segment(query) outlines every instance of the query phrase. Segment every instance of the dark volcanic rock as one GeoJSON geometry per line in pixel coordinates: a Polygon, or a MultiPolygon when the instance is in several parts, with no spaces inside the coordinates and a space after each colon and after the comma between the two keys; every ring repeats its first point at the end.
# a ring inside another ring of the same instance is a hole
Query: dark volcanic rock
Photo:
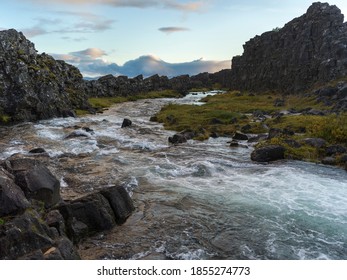
{"type": "Polygon", "coordinates": [[[53,175],[47,167],[41,163],[35,160],[27,158],[18,158],[14,159],[10,159],[8,166],[9,170],[15,177],[15,183],[22,188],[27,198],[34,199],[44,202],[46,207],[50,207],[57,203],[61,200],[60,193],[60,183],[57,178],[53,175]]]}
{"type": "Polygon", "coordinates": [[[123,121],[121,128],[123,128],[128,127],[132,125],[132,121],[129,119],[125,118],[123,121]]]}
{"type": "Polygon", "coordinates": [[[111,229],[115,224],[115,219],[114,214],[106,198],[100,194],[96,193],[76,200],[71,202],[69,206],[71,210],[72,216],[77,220],[87,225],[90,233],[93,233],[105,230],[111,229]]]}
{"type": "Polygon", "coordinates": [[[123,187],[119,186],[115,186],[107,189],[102,190],[101,193],[108,201],[112,209],[115,216],[115,220],[117,224],[123,224],[135,209],[132,201],[127,192],[123,187]]]}
{"type": "Polygon", "coordinates": [[[12,29],[0,32],[0,114],[8,117],[7,119],[11,122],[33,121],[43,119],[66,116],[66,112],[71,112],[75,109],[89,109],[90,107],[87,101],[84,89],[84,83],[82,76],[77,68],[62,61],[53,59],[54,58],[46,54],[38,54],[33,44],[20,32],[12,29]]]}
{"type": "Polygon", "coordinates": [[[249,137],[245,134],[238,132],[236,132],[233,136],[233,140],[249,140],[249,137]]]}
{"type": "Polygon", "coordinates": [[[34,154],[46,153],[45,149],[41,148],[36,148],[31,150],[28,152],[34,154]]]}
{"type": "Polygon", "coordinates": [[[67,229],[68,236],[76,243],[83,238],[94,233],[110,229],[117,224],[121,224],[124,223],[134,210],[134,205],[129,195],[123,187],[119,186],[113,186],[96,193],[90,194],[78,199],[61,204],[58,209],[64,218],[67,229]]]}
{"type": "Polygon", "coordinates": [[[177,134],[173,135],[174,136],[168,138],[169,143],[174,144],[178,144],[187,142],[187,138],[182,134],[177,134]]]}
{"type": "Polygon", "coordinates": [[[0,217],[11,214],[15,214],[26,209],[26,208],[30,206],[29,202],[25,196],[21,188],[14,183],[14,179],[8,172],[4,170],[0,167],[0,217]]]}
{"type": "Polygon", "coordinates": [[[274,161],[282,159],[284,159],[284,155],[285,149],[283,146],[277,145],[270,145],[268,146],[262,147],[254,150],[251,155],[251,159],[254,161],[261,162],[267,162],[274,161]]]}
{"type": "MultiPolygon", "coordinates": [[[[232,89],[259,91],[276,90],[287,93],[300,92],[310,88],[317,83],[323,84],[331,80],[347,75],[347,23],[344,23],[344,17],[336,6],[318,2],[312,4],[304,15],[294,19],[282,27],[253,38],[244,45],[244,52],[242,56],[234,57],[232,61],[231,84],[232,89]]],[[[323,94],[332,94],[329,90],[323,94]]]]}

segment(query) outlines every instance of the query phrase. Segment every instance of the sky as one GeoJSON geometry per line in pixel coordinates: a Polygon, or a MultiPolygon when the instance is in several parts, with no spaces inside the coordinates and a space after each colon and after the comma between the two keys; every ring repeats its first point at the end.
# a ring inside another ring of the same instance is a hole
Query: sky
{"type": "MultiPolygon", "coordinates": [[[[299,0],[266,0],[262,1],[244,0],[110,0],[2,0],[0,14],[0,30],[13,28],[21,32],[34,43],[39,53],[45,52],[57,59],[62,59],[78,67],[85,77],[96,77],[108,74],[134,76],[142,74],[146,77],[156,74],[171,76],[186,74],[193,75],[203,72],[213,73],[231,66],[231,60],[233,56],[242,54],[244,43],[255,36],[283,25],[291,20],[304,14],[313,1],[299,0]]],[[[338,6],[347,17],[347,0],[331,0],[329,4],[338,6]]]]}

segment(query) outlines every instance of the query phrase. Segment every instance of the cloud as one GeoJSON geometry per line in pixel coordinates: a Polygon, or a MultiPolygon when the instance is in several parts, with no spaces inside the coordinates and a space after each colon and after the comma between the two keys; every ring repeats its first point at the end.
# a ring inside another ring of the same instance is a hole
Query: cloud
{"type": "Polygon", "coordinates": [[[182,32],[191,30],[189,28],[179,27],[164,27],[157,29],[162,32],[167,34],[167,35],[177,32],[182,32]]]}
{"type": "Polygon", "coordinates": [[[178,63],[172,63],[166,62],[155,56],[151,55],[145,55],[133,60],[128,61],[123,65],[107,62],[101,58],[107,54],[103,50],[95,48],[90,48],[85,50],[70,53],[66,55],[62,55],[52,54],[55,58],[60,59],[77,66],[85,77],[98,77],[109,74],[116,75],[124,75],[130,77],[134,77],[141,74],[147,77],[157,74],[172,77],[186,74],[191,75],[195,75],[199,73],[206,72],[213,73],[225,69],[230,68],[230,61],[207,61],[200,59],[188,62],[178,63]]]}
{"type": "Polygon", "coordinates": [[[21,30],[25,36],[30,38],[41,35],[45,35],[45,34],[49,33],[47,30],[38,25],[36,25],[30,28],[26,28],[22,29],[21,30]]]}
{"type": "MultiPolygon", "coordinates": [[[[64,16],[73,18],[73,22],[69,19],[67,20],[47,18],[38,18],[34,19],[37,23],[33,27],[25,28],[21,30],[27,37],[31,38],[37,36],[48,34],[56,33],[60,34],[79,33],[93,33],[105,31],[111,29],[115,20],[110,19],[106,19],[98,15],[90,13],[75,12],[67,11],[54,11],[52,15],[64,16]]],[[[82,38],[80,37],[76,39],[78,41],[82,38]]]]}
{"type": "Polygon", "coordinates": [[[193,0],[187,3],[182,3],[177,0],[53,0],[49,1],[45,0],[29,0],[32,2],[42,4],[51,4],[52,2],[61,4],[74,5],[97,4],[105,5],[122,8],[151,8],[155,7],[162,8],[177,10],[187,12],[196,12],[201,10],[206,4],[207,0],[203,1],[195,1],[193,0]]]}
{"type": "Polygon", "coordinates": [[[74,56],[85,58],[90,59],[88,58],[95,59],[100,58],[103,56],[107,55],[108,54],[104,51],[98,48],[89,48],[84,50],[76,52],[72,52],[71,55],[74,56]]]}

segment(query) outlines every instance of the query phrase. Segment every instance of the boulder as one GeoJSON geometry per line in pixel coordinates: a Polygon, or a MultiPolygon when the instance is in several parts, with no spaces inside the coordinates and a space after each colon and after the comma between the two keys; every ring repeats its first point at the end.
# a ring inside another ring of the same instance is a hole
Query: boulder
{"type": "Polygon", "coordinates": [[[119,186],[114,186],[109,188],[101,190],[101,194],[107,199],[112,209],[115,216],[115,220],[117,224],[121,224],[125,222],[127,218],[131,215],[135,208],[134,207],[133,202],[128,193],[123,187],[119,186]]]}
{"type": "Polygon", "coordinates": [[[21,188],[14,183],[14,178],[6,171],[2,168],[0,168],[0,217],[11,214],[16,214],[23,211],[30,206],[30,204],[21,188]]]}
{"type": "Polygon", "coordinates": [[[239,143],[236,141],[234,140],[230,142],[229,145],[231,147],[239,147],[239,143]]]}
{"type": "Polygon", "coordinates": [[[238,132],[236,132],[233,137],[233,140],[249,140],[249,137],[245,134],[238,132]]]}
{"type": "Polygon", "coordinates": [[[285,148],[283,146],[277,145],[271,145],[267,146],[255,149],[251,154],[251,158],[253,161],[260,162],[269,162],[284,159],[285,148]]]}
{"type": "Polygon", "coordinates": [[[128,127],[132,125],[132,121],[129,119],[125,118],[123,121],[121,128],[123,128],[128,127]]]}
{"type": "Polygon", "coordinates": [[[87,225],[89,232],[92,233],[108,230],[115,226],[115,217],[111,207],[109,203],[105,197],[99,193],[88,195],[79,199],[72,201],[69,206],[70,206],[72,216],[77,220],[87,225]]]}
{"type": "Polygon", "coordinates": [[[40,249],[45,250],[53,246],[53,241],[51,237],[49,228],[46,224],[42,222],[40,215],[34,210],[28,210],[20,216],[15,216],[13,220],[6,222],[4,226],[1,227],[0,232],[0,259],[16,259],[40,249]]]}
{"type": "Polygon", "coordinates": [[[173,136],[168,138],[169,143],[174,144],[178,144],[187,142],[187,138],[182,134],[179,133],[174,135],[173,136]]]}
{"type": "Polygon", "coordinates": [[[77,249],[74,247],[72,242],[64,236],[57,235],[55,230],[52,228],[43,220],[41,215],[35,209],[28,209],[23,213],[8,219],[4,225],[0,226],[0,259],[10,260],[19,259],[54,259],[65,260],[80,259],[77,249]]]}
{"type": "Polygon", "coordinates": [[[36,154],[46,153],[45,149],[41,148],[36,148],[31,150],[30,149],[29,153],[36,154]]]}
{"type": "Polygon", "coordinates": [[[57,203],[61,200],[60,193],[60,183],[58,179],[54,176],[46,166],[39,162],[35,160],[27,158],[18,158],[9,160],[10,166],[10,171],[15,177],[15,183],[23,190],[26,197],[30,199],[35,199],[44,202],[46,207],[50,207],[57,203]]]}

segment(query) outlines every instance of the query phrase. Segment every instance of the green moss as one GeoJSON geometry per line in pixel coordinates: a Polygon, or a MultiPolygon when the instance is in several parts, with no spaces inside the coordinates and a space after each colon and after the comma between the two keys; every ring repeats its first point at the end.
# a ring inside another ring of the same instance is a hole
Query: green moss
{"type": "MultiPolygon", "coordinates": [[[[260,111],[266,114],[270,114],[286,110],[294,109],[298,111],[309,108],[320,110],[328,110],[331,108],[317,102],[314,96],[309,97],[296,95],[283,96],[275,93],[265,93],[253,95],[246,92],[233,91],[228,93],[205,97],[202,101],[207,103],[201,106],[187,105],[177,105],[171,104],[166,106],[156,115],[154,119],[164,124],[166,129],[178,131],[188,129],[195,131],[205,129],[205,136],[201,137],[200,134],[197,138],[204,138],[212,132],[220,133],[220,135],[229,135],[246,125],[250,125],[249,133],[264,133],[268,131],[268,127],[272,128],[287,129],[291,130],[299,134],[296,138],[315,137],[319,137],[324,139],[330,143],[347,143],[347,114],[325,116],[303,115],[290,115],[269,119],[263,122],[255,122],[252,113],[260,111]],[[274,106],[275,99],[284,99],[284,106],[278,107],[274,106]]],[[[319,155],[309,147],[304,147],[295,151],[288,146],[288,151],[293,157],[306,158],[311,159],[319,155]]]]}
{"type": "Polygon", "coordinates": [[[5,224],[5,219],[4,221],[1,217],[0,219],[0,226],[5,224]]]}
{"type": "Polygon", "coordinates": [[[86,110],[76,109],[75,112],[78,117],[84,116],[90,113],[89,112],[89,111],[86,110]]]}
{"type": "Polygon", "coordinates": [[[9,116],[5,114],[6,115],[0,115],[0,123],[2,124],[6,124],[10,123],[12,119],[11,116],[9,116]]]}
{"type": "Polygon", "coordinates": [[[300,147],[293,147],[288,144],[288,143],[284,141],[289,139],[287,138],[285,139],[280,137],[276,137],[264,142],[263,142],[258,145],[263,146],[265,146],[270,144],[273,145],[280,145],[284,147],[285,149],[285,158],[289,159],[302,160],[313,162],[319,162],[321,157],[323,153],[321,149],[310,146],[302,143],[300,147]]]}
{"type": "Polygon", "coordinates": [[[124,96],[112,97],[97,97],[89,98],[88,100],[91,105],[95,108],[100,109],[108,108],[112,106],[114,104],[126,102],[130,101],[134,101],[144,99],[165,98],[176,98],[180,96],[176,91],[170,90],[165,90],[161,91],[154,91],[146,93],[143,93],[132,96],[122,97],[124,96]]]}

